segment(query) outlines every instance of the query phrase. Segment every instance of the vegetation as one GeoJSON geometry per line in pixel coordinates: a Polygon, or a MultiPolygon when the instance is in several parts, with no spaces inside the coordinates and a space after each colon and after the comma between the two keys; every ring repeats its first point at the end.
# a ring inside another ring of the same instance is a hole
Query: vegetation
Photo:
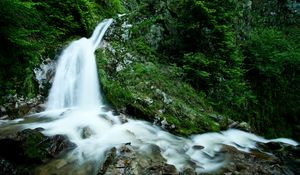
{"type": "Polygon", "coordinates": [[[31,97],[38,93],[32,69],[41,62],[41,57],[55,57],[56,51],[72,38],[89,35],[97,22],[106,17],[112,17],[125,12],[125,16],[115,18],[116,22],[108,35],[106,48],[97,52],[99,72],[103,89],[108,102],[120,111],[124,110],[133,116],[152,121],[158,119],[169,122],[168,129],[178,134],[187,135],[198,132],[215,131],[226,128],[228,118],[249,122],[254,130],[269,137],[282,136],[300,138],[300,124],[296,117],[300,114],[299,82],[300,46],[299,42],[300,36],[300,2],[295,0],[242,0],[169,0],[165,1],[137,0],[68,0],[63,2],[59,0],[2,0],[0,4],[3,9],[0,13],[0,36],[3,45],[0,49],[0,70],[1,96],[17,93],[31,97]]]}
{"type": "Polygon", "coordinates": [[[103,9],[117,8],[115,12],[119,11],[118,3],[106,2],[101,2],[101,6],[96,1],[78,0],[69,0],[65,1],[55,0],[44,1],[40,0],[1,0],[0,4],[3,9],[0,11],[0,35],[2,46],[0,49],[0,67],[4,70],[0,72],[0,77],[1,87],[0,94],[2,97],[8,94],[13,94],[17,93],[24,96],[32,97],[38,93],[37,87],[34,77],[33,68],[40,63],[42,57],[49,57],[54,58],[58,49],[65,45],[66,41],[71,40],[72,38],[89,35],[96,24],[102,19],[111,15],[100,10],[100,7],[103,9]]]}

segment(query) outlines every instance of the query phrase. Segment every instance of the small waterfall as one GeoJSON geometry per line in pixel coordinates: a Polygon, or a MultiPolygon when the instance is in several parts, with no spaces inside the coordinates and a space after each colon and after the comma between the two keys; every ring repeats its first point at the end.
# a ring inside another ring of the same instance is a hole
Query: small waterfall
{"type": "Polygon", "coordinates": [[[101,96],[99,92],[99,85],[96,65],[94,52],[101,42],[105,32],[112,22],[112,19],[107,19],[100,23],[96,28],[92,35],[89,39],[85,38],[80,39],[71,43],[63,52],[59,58],[55,76],[53,84],[50,93],[47,105],[47,110],[56,110],[68,108],[78,108],[95,109],[101,105],[101,96]]]}

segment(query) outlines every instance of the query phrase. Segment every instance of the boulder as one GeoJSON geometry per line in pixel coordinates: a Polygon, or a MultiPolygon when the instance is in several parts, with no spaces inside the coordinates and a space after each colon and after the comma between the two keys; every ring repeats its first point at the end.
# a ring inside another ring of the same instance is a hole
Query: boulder
{"type": "Polygon", "coordinates": [[[132,146],[128,143],[120,146],[117,150],[118,154],[116,154],[116,148],[114,148],[109,151],[103,164],[98,171],[98,175],[108,175],[112,174],[127,175],[138,175],[142,174],[147,175],[179,175],[174,165],[167,164],[161,155],[158,147],[154,145],[149,145],[148,154],[142,153],[138,151],[138,148],[132,146]]]}
{"type": "Polygon", "coordinates": [[[291,146],[284,146],[285,151],[283,151],[280,143],[271,143],[273,144],[262,144],[268,153],[257,150],[252,150],[250,153],[242,152],[231,146],[224,145],[221,152],[227,157],[227,164],[222,168],[216,172],[211,174],[234,174],[253,175],[251,174],[267,175],[271,174],[276,175],[289,174],[291,175],[300,173],[299,169],[300,165],[299,147],[291,146]],[[277,151],[272,151],[272,149],[277,151]],[[269,149],[268,145],[270,145],[269,149]],[[269,153],[272,152],[272,154],[269,153]]]}
{"type": "Polygon", "coordinates": [[[90,127],[83,127],[81,131],[81,137],[84,139],[88,138],[94,134],[94,133],[91,129],[90,127]]]}
{"type": "Polygon", "coordinates": [[[17,133],[13,136],[5,138],[1,138],[0,143],[0,156],[9,161],[13,163],[20,164],[24,164],[41,163],[51,158],[56,157],[66,151],[75,148],[76,145],[68,140],[66,136],[61,135],[57,135],[49,137],[41,133],[42,128],[37,128],[35,129],[26,129],[17,133]]]}

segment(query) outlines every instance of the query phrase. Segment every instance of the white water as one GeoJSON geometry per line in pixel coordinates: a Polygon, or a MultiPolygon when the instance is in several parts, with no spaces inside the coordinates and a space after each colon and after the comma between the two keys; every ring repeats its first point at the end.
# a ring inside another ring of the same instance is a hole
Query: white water
{"type": "Polygon", "coordinates": [[[122,144],[130,142],[132,146],[136,147],[146,155],[149,145],[155,145],[159,146],[161,153],[168,163],[175,165],[178,170],[182,170],[185,165],[190,161],[196,163],[197,167],[197,172],[207,172],[215,170],[221,167],[224,163],[223,159],[216,154],[220,151],[222,144],[232,145],[242,151],[249,151],[255,147],[256,142],[280,141],[293,145],[299,144],[291,140],[287,139],[267,140],[256,135],[237,130],[229,130],[219,133],[208,133],[200,135],[195,135],[188,138],[184,138],[173,135],[148,122],[136,120],[130,120],[126,123],[122,123],[118,116],[113,115],[111,111],[107,111],[103,110],[104,105],[101,100],[94,53],[95,49],[99,47],[103,36],[106,30],[112,22],[112,20],[105,20],[97,26],[91,38],[87,39],[83,38],[73,42],[65,49],[59,59],[55,77],[50,93],[46,112],[40,117],[49,117],[53,118],[52,122],[31,124],[24,126],[32,128],[41,127],[45,128],[45,134],[51,135],[58,134],[63,134],[68,136],[71,142],[76,143],[77,147],[72,153],[81,163],[89,160],[102,162],[105,156],[105,152],[113,147],[117,147],[122,144]],[[92,135],[87,138],[82,138],[83,129],[88,127],[92,135]],[[203,149],[196,149],[192,147],[196,145],[200,145],[204,147],[203,149]]]}
{"type": "Polygon", "coordinates": [[[54,110],[68,108],[87,108],[94,109],[100,106],[101,102],[101,98],[99,90],[99,85],[96,65],[94,51],[100,44],[105,32],[109,26],[112,22],[112,18],[104,21],[97,26],[93,34],[90,39],[84,38],[80,39],[71,43],[63,52],[59,59],[57,68],[53,84],[51,89],[47,106],[47,110],[54,110]]]}

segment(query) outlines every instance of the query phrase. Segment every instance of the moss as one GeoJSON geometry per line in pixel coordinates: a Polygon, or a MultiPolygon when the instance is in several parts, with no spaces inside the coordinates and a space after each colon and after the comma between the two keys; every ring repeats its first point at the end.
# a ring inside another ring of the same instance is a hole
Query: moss
{"type": "Polygon", "coordinates": [[[213,121],[209,116],[205,115],[205,111],[210,111],[211,107],[204,105],[208,103],[204,99],[204,94],[199,94],[189,85],[179,80],[182,74],[182,70],[174,65],[165,65],[152,62],[153,58],[144,58],[145,51],[140,53],[121,43],[116,44],[116,41],[110,41],[111,43],[104,49],[97,52],[97,59],[102,89],[103,89],[107,100],[117,109],[124,110],[136,118],[147,120],[152,122],[158,117],[162,120],[166,119],[170,125],[174,124],[175,128],[171,131],[177,134],[186,136],[191,134],[200,133],[207,131],[218,131],[219,127],[213,121]]]}
{"type": "Polygon", "coordinates": [[[48,150],[46,150],[50,145],[50,143],[46,136],[39,132],[40,131],[27,129],[20,132],[18,134],[18,138],[19,136],[22,140],[23,138],[22,143],[23,155],[28,161],[35,162],[40,162],[46,159],[49,155],[48,150]]]}

